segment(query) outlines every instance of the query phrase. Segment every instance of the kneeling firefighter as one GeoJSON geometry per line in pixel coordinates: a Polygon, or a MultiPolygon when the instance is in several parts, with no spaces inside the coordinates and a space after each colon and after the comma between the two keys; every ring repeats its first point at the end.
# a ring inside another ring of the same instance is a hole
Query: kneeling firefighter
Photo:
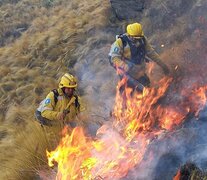
{"type": "Polygon", "coordinates": [[[129,24],[127,27],[127,33],[120,35],[117,36],[116,41],[112,44],[111,49],[109,55],[109,59],[110,63],[117,71],[121,79],[125,76],[127,77],[127,86],[137,90],[142,91],[144,87],[149,87],[150,83],[150,79],[148,77],[145,72],[146,70],[146,63],[150,60],[151,60],[158,64],[163,70],[166,76],[167,75],[169,74],[169,70],[167,66],[160,60],[159,56],[151,46],[148,41],[146,37],[144,35],[141,24],[137,23],[132,23],[134,24],[129,24]]]}
{"type": "Polygon", "coordinates": [[[52,90],[40,104],[35,113],[35,115],[38,121],[43,125],[51,126],[55,124],[65,124],[69,125],[73,127],[76,125],[75,121],[74,121],[76,117],[82,111],[84,111],[84,107],[82,106],[80,97],[76,95],[77,80],[74,76],[68,73],[65,73],[61,78],[59,84],[59,88],[57,89],[52,90]]]}

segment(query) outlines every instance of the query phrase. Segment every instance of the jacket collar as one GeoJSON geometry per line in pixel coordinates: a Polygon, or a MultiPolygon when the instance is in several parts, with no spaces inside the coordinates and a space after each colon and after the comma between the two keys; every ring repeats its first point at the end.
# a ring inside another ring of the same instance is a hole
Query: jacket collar
{"type": "MultiPolygon", "coordinates": [[[[65,96],[64,93],[61,88],[58,88],[58,92],[60,96],[65,96]]],[[[73,95],[70,100],[70,103],[74,102],[76,98],[75,97],[74,95],[73,95]]]]}

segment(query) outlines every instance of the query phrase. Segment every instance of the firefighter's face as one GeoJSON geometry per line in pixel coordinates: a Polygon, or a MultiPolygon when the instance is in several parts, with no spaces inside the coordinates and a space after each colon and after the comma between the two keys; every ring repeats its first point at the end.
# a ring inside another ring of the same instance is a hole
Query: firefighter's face
{"type": "Polygon", "coordinates": [[[65,87],[64,90],[65,95],[69,97],[73,97],[72,96],[74,92],[74,88],[71,88],[65,87]]]}
{"type": "Polygon", "coordinates": [[[139,39],[141,38],[138,36],[129,36],[129,38],[133,43],[137,42],[138,38],[139,39]]]}

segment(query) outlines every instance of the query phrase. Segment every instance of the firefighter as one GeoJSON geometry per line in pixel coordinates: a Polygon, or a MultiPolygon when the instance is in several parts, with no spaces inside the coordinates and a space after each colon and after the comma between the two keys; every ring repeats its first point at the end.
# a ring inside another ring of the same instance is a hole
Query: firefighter
{"type": "Polygon", "coordinates": [[[52,90],[40,104],[38,108],[35,113],[37,119],[41,124],[42,125],[46,125],[50,126],[54,124],[67,124],[73,126],[77,125],[74,121],[76,117],[82,111],[84,111],[84,108],[81,102],[81,101],[80,97],[76,95],[77,79],[72,75],[68,73],[65,73],[61,78],[59,84],[59,88],[57,89],[52,90]]]}
{"type": "Polygon", "coordinates": [[[146,37],[145,37],[142,29],[142,25],[138,23],[132,23],[134,24],[129,24],[126,29],[127,33],[120,35],[117,36],[116,41],[112,44],[111,49],[109,55],[109,60],[111,64],[117,71],[121,79],[125,76],[127,77],[127,86],[131,87],[134,89],[136,88],[141,91],[143,90],[143,87],[149,87],[150,85],[150,81],[149,77],[145,74],[146,68],[146,63],[150,60],[154,61],[156,63],[161,67],[164,72],[165,76],[169,74],[169,70],[165,63],[161,61],[158,54],[155,51],[151,46],[148,41],[146,37]]]}

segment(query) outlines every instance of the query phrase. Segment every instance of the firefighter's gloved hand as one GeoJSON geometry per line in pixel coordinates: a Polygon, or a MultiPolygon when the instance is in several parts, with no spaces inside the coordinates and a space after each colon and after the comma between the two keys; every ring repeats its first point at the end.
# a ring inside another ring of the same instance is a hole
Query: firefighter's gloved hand
{"type": "Polygon", "coordinates": [[[59,121],[63,121],[65,119],[66,113],[62,112],[59,112],[57,116],[57,118],[59,121]]]}
{"type": "Polygon", "coordinates": [[[128,72],[129,71],[131,67],[130,64],[129,64],[125,62],[122,61],[116,64],[116,65],[119,70],[120,70],[124,73],[128,72]]]}

